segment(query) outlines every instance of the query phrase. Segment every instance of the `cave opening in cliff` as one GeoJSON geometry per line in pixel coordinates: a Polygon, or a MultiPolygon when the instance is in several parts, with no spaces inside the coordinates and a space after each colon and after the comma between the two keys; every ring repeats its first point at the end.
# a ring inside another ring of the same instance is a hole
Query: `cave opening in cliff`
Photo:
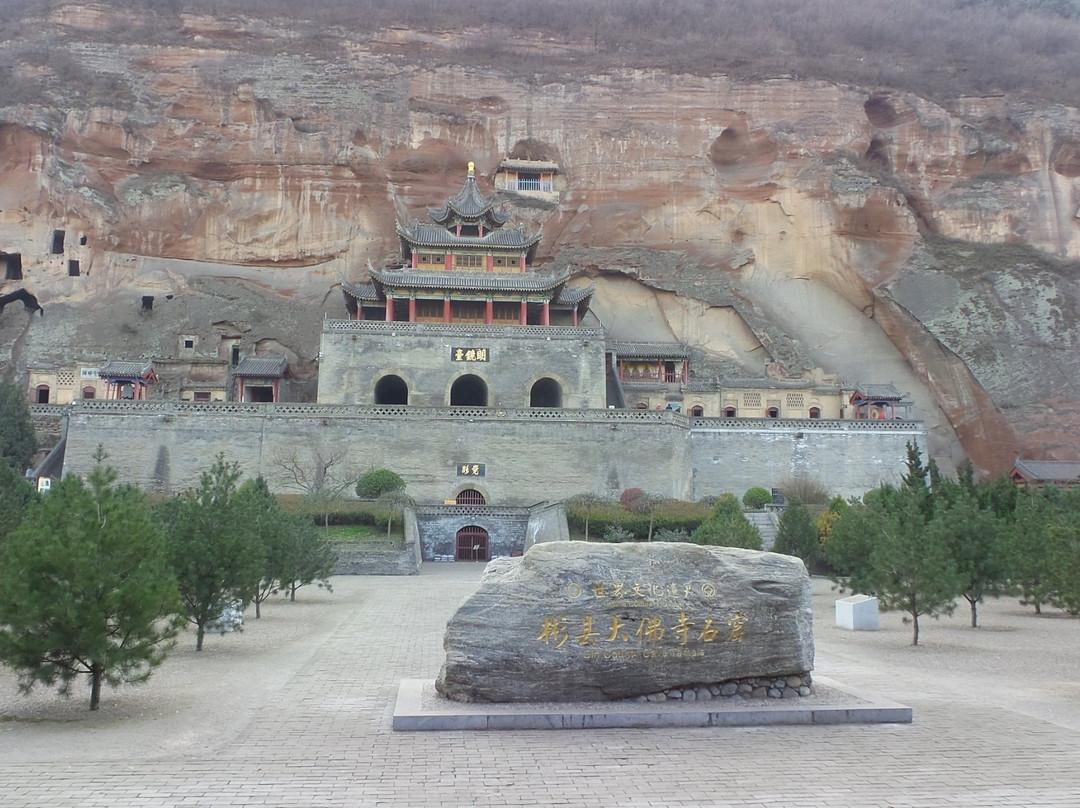
{"type": "Polygon", "coordinates": [[[5,280],[23,280],[22,262],[21,253],[12,253],[0,252],[0,261],[4,261],[5,269],[4,276],[5,280]]]}
{"type": "Polygon", "coordinates": [[[67,276],[76,277],[81,275],[80,261],[75,259],[70,259],[67,263],[67,276]]]}
{"type": "Polygon", "coordinates": [[[55,229],[53,233],[51,248],[51,253],[55,255],[60,255],[64,253],[65,238],[66,234],[64,230],[60,229],[55,229]]]}
{"type": "Polygon", "coordinates": [[[143,311],[152,311],[154,302],[154,296],[144,295],[142,298],[141,307],[143,311]]]}

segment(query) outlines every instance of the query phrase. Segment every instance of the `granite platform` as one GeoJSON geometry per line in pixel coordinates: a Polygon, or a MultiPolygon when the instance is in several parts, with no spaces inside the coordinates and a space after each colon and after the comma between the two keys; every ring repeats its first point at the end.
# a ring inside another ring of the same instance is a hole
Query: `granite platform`
{"type": "Polygon", "coordinates": [[[433,681],[406,678],[400,682],[392,724],[394,731],[425,731],[701,727],[727,727],[844,724],[910,724],[913,719],[911,708],[886,699],[857,692],[833,680],[815,674],[813,695],[794,699],[737,699],[721,698],[697,701],[670,700],[658,703],[635,700],[574,703],[461,703],[446,699],[435,692],[433,681]]]}

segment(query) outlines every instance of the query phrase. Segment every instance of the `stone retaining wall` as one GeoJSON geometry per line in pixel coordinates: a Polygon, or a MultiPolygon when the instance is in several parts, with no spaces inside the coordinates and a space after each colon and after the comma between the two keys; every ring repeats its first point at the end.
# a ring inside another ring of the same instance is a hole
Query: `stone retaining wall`
{"type": "Polygon", "coordinates": [[[559,500],[588,492],[612,499],[631,486],[660,496],[688,500],[732,492],[739,496],[753,485],[771,487],[787,476],[812,475],[841,497],[857,496],[885,481],[897,482],[904,473],[907,441],[926,442],[922,423],[759,419],[690,419],[672,411],[377,407],[345,405],[79,401],[66,409],[69,420],[65,473],[88,473],[98,444],[103,445],[124,480],[153,493],[174,494],[193,486],[217,453],[239,462],[246,476],[263,475],[274,490],[284,490],[285,477],[275,459],[286,453],[309,454],[313,448],[348,447],[360,463],[390,466],[408,482],[410,496],[421,502],[443,502],[469,487],[479,490],[490,505],[528,506],[540,499],[559,500]],[[461,475],[464,465],[482,467],[482,474],[461,475]]]}

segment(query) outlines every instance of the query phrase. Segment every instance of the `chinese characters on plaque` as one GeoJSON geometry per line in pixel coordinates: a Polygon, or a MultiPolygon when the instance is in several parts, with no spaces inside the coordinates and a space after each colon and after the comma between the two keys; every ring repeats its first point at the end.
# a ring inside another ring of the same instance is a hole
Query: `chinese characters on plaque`
{"type": "Polygon", "coordinates": [[[455,347],[451,349],[451,359],[455,362],[487,362],[489,359],[489,352],[487,348],[469,347],[455,347]]]}
{"type": "Polygon", "coordinates": [[[457,476],[462,477],[486,477],[486,465],[482,463],[463,463],[457,465],[457,476]]]}

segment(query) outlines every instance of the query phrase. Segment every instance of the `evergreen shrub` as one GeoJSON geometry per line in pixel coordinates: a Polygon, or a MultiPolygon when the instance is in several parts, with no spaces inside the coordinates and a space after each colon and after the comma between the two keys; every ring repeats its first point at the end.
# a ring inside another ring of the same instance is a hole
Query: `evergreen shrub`
{"type": "Polygon", "coordinates": [[[748,510],[762,510],[767,505],[772,502],[772,495],[770,490],[760,486],[750,487],[744,494],[742,500],[744,507],[748,510]]]}

